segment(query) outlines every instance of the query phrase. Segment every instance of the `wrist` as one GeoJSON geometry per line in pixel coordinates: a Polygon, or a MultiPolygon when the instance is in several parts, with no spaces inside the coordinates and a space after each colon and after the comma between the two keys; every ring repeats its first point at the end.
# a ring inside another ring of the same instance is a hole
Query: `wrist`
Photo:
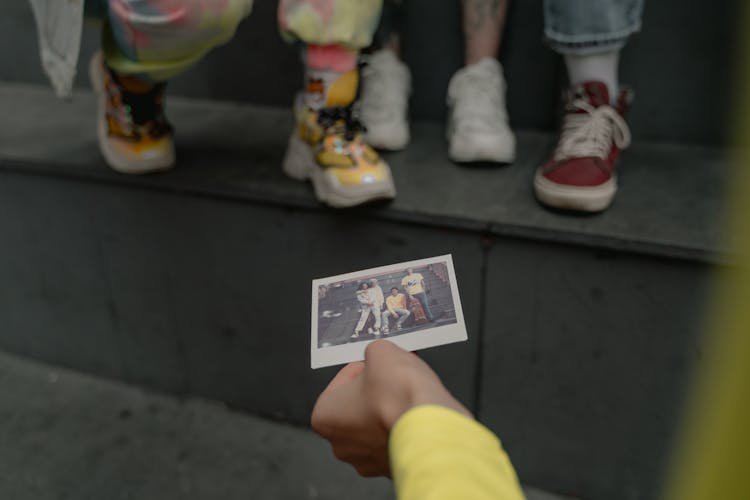
{"type": "Polygon", "coordinates": [[[399,419],[411,410],[421,406],[442,406],[473,419],[473,415],[457,400],[448,391],[439,380],[432,380],[432,376],[426,379],[421,377],[405,377],[403,390],[393,394],[389,401],[381,405],[381,422],[389,432],[399,419]]]}

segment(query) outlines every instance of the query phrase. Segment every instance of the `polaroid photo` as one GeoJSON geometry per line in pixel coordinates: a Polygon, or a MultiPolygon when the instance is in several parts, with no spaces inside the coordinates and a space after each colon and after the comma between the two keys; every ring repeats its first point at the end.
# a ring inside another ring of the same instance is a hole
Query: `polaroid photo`
{"type": "Polygon", "coordinates": [[[385,266],[332,277],[314,280],[312,286],[311,343],[311,365],[314,369],[363,360],[366,346],[377,339],[386,339],[409,351],[413,351],[468,340],[453,263],[451,255],[437,257],[385,266]]]}

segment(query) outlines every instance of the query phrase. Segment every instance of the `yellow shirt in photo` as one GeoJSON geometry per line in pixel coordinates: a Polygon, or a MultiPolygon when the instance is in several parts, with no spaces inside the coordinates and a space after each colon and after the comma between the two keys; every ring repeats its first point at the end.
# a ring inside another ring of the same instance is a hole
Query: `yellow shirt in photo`
{"type": "Polygon", "coordinates": [[[411,295],[422,293],[425,291],[422,286],[423,276],[419,273],[414,273],[404,277],[401,282],[407,292],[411,295]]]}
{"type": "Polygon", "coordinates": [[[386,299],[386,304],[389,311],[393,313],[397,309],[406,309],[406,300],[404,294],[397,294],[396,296],[390,295],[386,299]]]}

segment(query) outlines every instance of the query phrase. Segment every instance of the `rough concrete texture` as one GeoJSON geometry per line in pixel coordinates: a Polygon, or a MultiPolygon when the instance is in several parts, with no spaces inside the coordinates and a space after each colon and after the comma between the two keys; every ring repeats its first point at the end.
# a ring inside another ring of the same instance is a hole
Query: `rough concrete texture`
{"type": "Polygon", "coordinates": [[[479,415],[483,422],[502,436],[505,446],[515,458],[520,478],[532,484],[554,484],[556,490],[580,497],[614,500],[656,499],[672,447],[673,434],[681,421],[682,399],[693,369],[700,363],[702,349],[700,334],[710,271],[704,266],[681,261],[522,242],[501,242],[490,251],[487,279],[485,330],[481,351],[483,356],[479,415]]]}
{"type": "MultiPolygon", "coordinates": [[[[719,247],[719,219],[723,205],[724,186],[731,170],[724,149],[674,144],[637,143],[625,152],[618,171],[620,191],[612,208],[604,213],[590,216],[573,216],[544,209],[533,199],[532,180],[536,167],[547,159],[555,140],[551,134],[520,131],[517,158],[513,165],[501,168],[460,167],[449,161],[443,125],[425,122],[413,124],[412,144],[404,152],[387,155],[400,194],[393,203],[355,210],[364,219],[379,218],[493,233],[500,235],[702,260],[714,258],[728,249],[719,247]]],[[[187,99],[169,99],[168,112],[176,127],[179,169],[165,174],[137,178],[114,173],[104,163],[97,149],[95,133],[95,104],[91,94],[82,90],[71,103],[55,99],[48,87],[0,84],[0,102],[5,112],[0,118],[0,169],[74,177],[173,191],[237,198],[305,208],[318,207],[309,185],[287,179],[279,168],[292,125],[292,113],[285,109],[187,99]]]]}
{"type": "MultiPolygon", "coordinates": [[[[0,353],[0,498],[18,500],[125,500],[220,499],[225,500],[272,499],[389,499],[394,497],[390,482],[384,479],[366,480],[358,477],[352,469],[334,459],[327,444],[308,430],[274,423],[234,412],[218,404],[195,399],[183,400],[149,393],[131,387],[86,376],[0,353]]],[[[563,500],[556,496],[529,489],[528,500],[563,500]]]]}

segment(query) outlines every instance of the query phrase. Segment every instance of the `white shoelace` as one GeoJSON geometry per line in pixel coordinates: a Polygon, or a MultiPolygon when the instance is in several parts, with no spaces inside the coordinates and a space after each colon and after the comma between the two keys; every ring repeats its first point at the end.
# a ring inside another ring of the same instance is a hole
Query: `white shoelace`
{"type": "Polygon", "coordinates": [[[387,120],[391,118],[400,118],[406,107],[409,94],[409,78],[404,76],[402,68],[396,63],[383,59],[372,58],[367,66],[363,70],[365,87],[362,100],[362,110],[371,119],[377,117],[387,120]]]}
{"type": "Polygon", "coordinates": [[[625,149],[630,145],[631,135],[628,125],[619,113],[612,106],[604,105],[597,108],[579,98],[572,103],[572,107],[585,112],[583,113],[567,113],[564,120],[560,141],[555,152],[555,160],[560,161],[577,157],[598,157],[604,159],[608,158],[613,142],[620,149],[625,149]]]}
{"type": "Polygon", "coordinates": [[[507,121],[503,92],[503,86],[498,74],[489,66],[480,66],[461,76],[459,80],[455,81],[450,93],[450,104],[453,108],[453,117],[456,123],[468,122],[479,128],[487,130],[493,130],[507,121]]]}

